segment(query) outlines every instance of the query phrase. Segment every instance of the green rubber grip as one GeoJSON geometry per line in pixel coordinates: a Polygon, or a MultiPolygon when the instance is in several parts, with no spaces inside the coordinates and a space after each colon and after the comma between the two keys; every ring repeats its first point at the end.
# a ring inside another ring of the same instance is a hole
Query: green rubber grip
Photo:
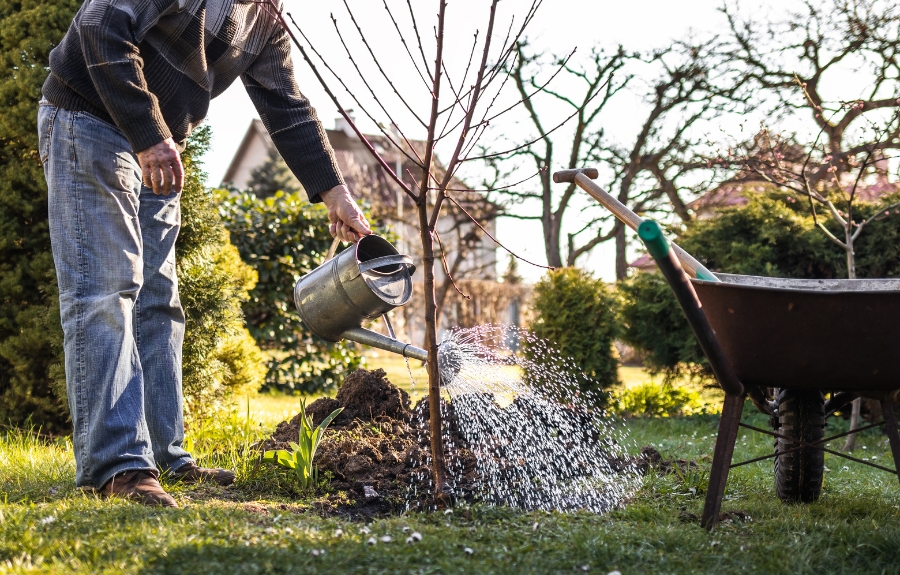
{"type": "Polygon", "coordinates": [[[670,247],[657,222],[648,219],[643,221],[638,228],[638,234],[652,256],[656,259],[662,259],[668,257],[670,247]]]}
{"type": "Polygon", "coordinates": [[[697,279],[707,281],[716,282],[720,282],[721,280],[715,276],[705,268],[697,269],[696,275],[697,279]]]}

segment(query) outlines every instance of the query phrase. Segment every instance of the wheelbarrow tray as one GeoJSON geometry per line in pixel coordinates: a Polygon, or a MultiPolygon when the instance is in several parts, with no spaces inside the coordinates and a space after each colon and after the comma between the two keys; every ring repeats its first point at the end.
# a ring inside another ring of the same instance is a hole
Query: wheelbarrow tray
{"type": "Polygon", "coordinates": [[[826,391],[888,391],[900,388],[900,279],[822,280],[787,279],[725,274],[715,274],[722,282],[691,280],[706,316],[725,354],[745,386],[811,389],[826,391]]]}

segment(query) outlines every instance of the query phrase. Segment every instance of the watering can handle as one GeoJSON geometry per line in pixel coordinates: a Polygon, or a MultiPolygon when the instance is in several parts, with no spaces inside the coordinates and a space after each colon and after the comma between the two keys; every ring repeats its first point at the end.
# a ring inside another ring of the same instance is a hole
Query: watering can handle
{"type": "Polygon", "coordinates": [[[400,254],[396,255],[385,256],[359,263],[359,271],[362,273],[379,267],[391,265],[404,265],[408,267],[410,275],[414,274],[416,268],[411,257],[407,255],[400,254]]]}
{"type": "Polygon", "coordinates": [[[338,247],[339,247],[341,241],[339,237],[335,237],[327,253],[325,261],[326,262],[334,257],[338,247]]]}

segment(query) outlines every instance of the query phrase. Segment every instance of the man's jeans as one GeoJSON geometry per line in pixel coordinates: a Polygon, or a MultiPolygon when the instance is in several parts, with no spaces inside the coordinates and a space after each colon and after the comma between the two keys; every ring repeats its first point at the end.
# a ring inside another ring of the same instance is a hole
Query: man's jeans
{"type": "Polygon", "coordinates": [[[181,358],[185,319],[178,295],[174,246],[180,227],[180,195],[158,196],[142,184],[140,165],[123,133],[118,128],[84,112],[72,112],[41,102],[38,116],[39,148],[49,192],[49,218],[52,247],[59,287],[68,400],[74,428],[73,441],[77,467],[76,484],[100,488],[114,475],[126,470],[174,470],[192,460],[182,447],[183,435],[181,358]]]}

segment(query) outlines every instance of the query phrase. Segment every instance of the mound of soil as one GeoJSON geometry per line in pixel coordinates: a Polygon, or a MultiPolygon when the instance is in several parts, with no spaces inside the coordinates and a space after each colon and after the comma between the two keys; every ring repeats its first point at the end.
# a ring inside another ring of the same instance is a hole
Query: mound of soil
{"type": "MultiPolygon", "coordinates": [[[[409,395],[388,381],[382,369],[372,371],[358,370],[347,377],[334,399],[322,397],[306,408],[315,426],[336,409],[344,408],[327,429],[317,451],[315,461],[321,475],[331,474],[331,489],[345,493],[346,497],[329,497],[335,503],[319,508],[324,513],[356,518],[396,513],[408,509],[434,509],[429,437],[429,403],[426,397],[411,410],[409,395]]],[[[453,404],[442,401],[445,429],[444,441],[448,468],[456,479],[453,496],[458,500],[471,501],[475,498],[478,480],[477,460],[463,437],[453,404]]],[[[297,441],[300,419],[300,414],[279,424],[274,434],[259,446],[262,450],[290,449],[289,443],[297,441]]],[[[652,467],[666,471],[674,462],[664,462],[658,452],[649,447],[637,458],[610,459],[613,468],[620,469],[635,466],[644,472],[652,467]]],[[[485,403],[496,408],[496,418],[505,415],[489,394],[466,399],[485,403]]],[[[537,405],[528,405],[517,399],[519,406],[533,417],[543,417],[537,405]]],[[[589,414],[574,414],[589,421],[589,414]]]]}
{"type": "MultiPolygon", "coordinates": [[[[388,381],[383,370],[358,370],[347,377],[334,399],[324,397],[307,406],[307,412],[315,426],[336,409],[344,408],[327,429],[317,451],[315,461],[321,475],[332,474],[332,489],[346,493],[347,499],[326,512],[353,517],[379,515],[398,512],[410,507],[425,508],[431,506],[431,468],[428,462],[430,451],[427,428],[428,402],[423,400],[412,411],[408,394],[388,381]]],[[[289,443],[297,441],[300,419],[299,414],[292,419],[279,424],[274,434],[259,446],[264,450],[290,449],[289,443]]],[[[464,470],[463,477],[469,476],[468,487],[460,486],[458,496],[470,499],[474,488],[475,458],[466,450],[455,450],[450,464],[464,470]]],[[[459,442],[461,438],[450,409],[446,405],[451,436],[459,442]]]]}

